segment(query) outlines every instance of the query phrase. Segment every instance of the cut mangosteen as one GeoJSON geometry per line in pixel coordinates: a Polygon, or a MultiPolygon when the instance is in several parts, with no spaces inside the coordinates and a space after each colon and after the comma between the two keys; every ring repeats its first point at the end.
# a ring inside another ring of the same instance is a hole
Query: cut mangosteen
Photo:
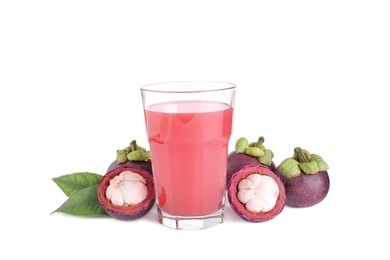
{"type": "Polygon", "coordinates": [[[130,220],[139,218],[148,213],[153,206],[155,201],[155,197],[153,177],[146,171],[135,168],[131,168],[127,167],[123,168],[119,167],[107,173],[102,179],[98,188],[98,198],[102,207],[110,216],[124,220],[130,220]]]}
{"type": "Polygon", "coordinates": [[[243,137],[238,139],[235,146],[235,151],[231,152],[228,157],[227,176],[227,184],[229,184],[231,178],[234,173],[242,169],[247,166],[257,166],[262,165],[269,168],[273,171],[275,170],[275,165],[272,159],[274,155],[272,151],[265,148],[263,144],[264,140],[264,137],[260,136],[257,142],[249,143],[247,139],[243,137]]]}
{"type": "Polygon", "coordinates": [[[148,213],[153,206],[155,201],[155,195],[150,154],[145,148],[139,147],[134,139],[128,147],[117,151],[117,159],[108,166],[107,174],[102,179],[98,188],[98,199],[103,209],[111,216],[120,219],[129,220],[141,217],[148,213]]]}
{"type": "Polygon", "coordinates": [[[263,222],[271,219],[278,215],[284,208],[286,197],[284,186],[280,178],[267,167],[261,166],[248,166],[233,174],[228,187],[228,197],[231,207],[235,213],[245,220],[251,222],[263,222]]]}
{"type": "Polygon", "coordinates": [[[277,168],[275,172],[282,180],[285,186],[286,192],[286,204],[293,207],[308,207],[319,203],[327,196],[330,185],[330,179],[327,171],[329,167],[319,155],[315,154],[311,154],[307,151],[298,147],[294,149],[294,157],[285,159],[277,168]]]}

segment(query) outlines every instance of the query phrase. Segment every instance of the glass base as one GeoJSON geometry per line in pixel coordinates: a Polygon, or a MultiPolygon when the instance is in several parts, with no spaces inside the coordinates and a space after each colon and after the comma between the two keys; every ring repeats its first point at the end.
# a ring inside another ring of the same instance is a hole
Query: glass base
{"type": "Polygon", "coordinates": [[[157,206],[158,215],[158,219],[160,223],[164,225],[173,229],[183,229],[188,230],[201,229],[210,227],[214,226],[223,222],[223,208],[209,215],[203,216],[174,216],[166,213],[157,206]]]}

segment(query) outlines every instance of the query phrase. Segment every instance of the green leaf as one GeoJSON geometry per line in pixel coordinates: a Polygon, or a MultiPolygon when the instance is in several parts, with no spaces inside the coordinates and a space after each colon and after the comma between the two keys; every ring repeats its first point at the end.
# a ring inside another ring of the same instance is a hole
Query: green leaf
{"type": "Polygon", "coordinates": [[[71,197],[65,202],[56,210],[53,212],[60,212],[76,216],[92,216],[107,215],[107,214],[100,205],[97,193],[98,185],[94,185],[83,189],[78,192],[71,197]]]}
{"type": "Polygon", "coordinates": [[[77,193],[84,188],[99,184],[100,181],[102,177],[101,175],[95,173],[83,172],[78,172],[80,173],[76,173],[65,175],[55,178],[52,179],[61,189],[68,197],[70,197],[77,193]]]}

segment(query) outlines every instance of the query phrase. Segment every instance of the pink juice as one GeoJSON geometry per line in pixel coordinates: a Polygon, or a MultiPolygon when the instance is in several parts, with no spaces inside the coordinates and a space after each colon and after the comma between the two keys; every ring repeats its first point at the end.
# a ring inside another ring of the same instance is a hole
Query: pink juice
{"type": "Polygon", "coordinates": [[[152,105],[145,110],[146,123],[151,152],[156,191],[159,207],[166,213],[177,216],[204,216],[215,212],[221,209],[224,203],[225,193],[228,142],[231,134],[233,109],[225,103],[202,101],[179,101],[152,105]]]}

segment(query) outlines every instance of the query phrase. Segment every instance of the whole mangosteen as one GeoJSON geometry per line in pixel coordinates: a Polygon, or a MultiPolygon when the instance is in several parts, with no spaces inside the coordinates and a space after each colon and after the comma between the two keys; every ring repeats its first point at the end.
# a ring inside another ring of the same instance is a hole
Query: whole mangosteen
{"type": "Polygon", "coordinates": [[[275,172],[282,180],[285,186],[286,194],[286,204],[293,207],[307,207],[312,206],[322,201],[328,193],[330,185],[330,179],[327,171],[329,167],[325,161],[317,154],[311,154],[306,150],[305,150],[298,147],[294,149],[294,154],[293,158],[288,158],[281,162],[281,163],[277,168],[275,172]]]}

